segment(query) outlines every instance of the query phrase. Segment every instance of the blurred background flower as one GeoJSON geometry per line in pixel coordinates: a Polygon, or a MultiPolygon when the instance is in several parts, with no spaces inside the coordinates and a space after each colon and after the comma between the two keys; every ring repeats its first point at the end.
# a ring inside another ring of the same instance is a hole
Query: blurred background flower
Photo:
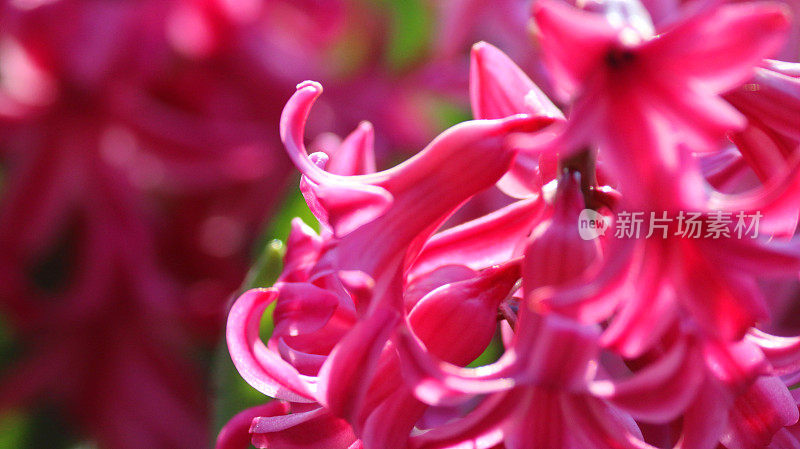
{"type": "MultiPolygon", "coordinates": [[[[221,423],[256,399],[231,370],[225,351],[216,355],[230,296],[238,291],[253,260],[262,255],[247,283],[258,286],[276,272],[282,246],[267,241],[288,236],[290,217],[307,214],[278,136],[278,116],[298,81],[313,79],[324,82],[327,94],[314,109],[309,125],[309,136],[330,130],[311,145],[320,150],[331,148],[365,118],[375,124],[378,166],[407,157],[447,126],[469,117],[466,94],[469,48],[477,39],[492,41],[520,63],[539,84],[536,50],[529,36],[529,0],[119,0],[4,0],[0,6],[0,447],[184,448],[209,446],[221,423]],[[213,405],[214,386],[227,392],[213,405]]],[[[496,201],[491,191],[475,203],[496,201]]]]}

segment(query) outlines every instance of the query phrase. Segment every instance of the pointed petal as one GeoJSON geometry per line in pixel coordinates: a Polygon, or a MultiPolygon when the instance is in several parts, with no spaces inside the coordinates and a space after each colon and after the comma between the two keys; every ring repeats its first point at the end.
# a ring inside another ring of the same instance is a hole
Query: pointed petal
{"type": "Polygon", "coordinates": [[[383,188],[364,184],[345,184],[315,185],[309,182],[311,190],[320,206],[325,212],[328,224],[332,227],[335,237],[342,237],[364,225],[384,215],[393,204],[393,196],[383,188]]]}
{"type": "Polygon", "coordinates": [[[542,48],[544,60],[549,69],[559,95],[565,100],[575,93],[577,88],[584,84],[593,71],[602,61],[605,52],[617,36],[617,32],[602,16],[577,9],[568,4],[552,0],[535,2],[533,14],[539,33],[539,41],[542,48]]]}
{"type": "Polygon", "coordinates": [[[655,449],[643,441],[641,433],[633,420],[628,416],[589,396],[581,395],[562,395],[561,400],[565,422],[571,423],[569,435],[580,447],[599,449],[655,449]]]}
{"type": "Polygon", "coordinates": [[[474,117],[478,119],[496,119],[518,114],[525,114],[536,116],[550,117],[555,119],[564,120],[563,114],[513,61],[499,49],[485,42],[479,42],[472,46],[470,73],[470,98],[474,117]]]}
{"type": "Polygon", "coordinates": [[[341,175],[356,175],[372,173],[376,172],[376,167],[374,149],[374,131],[372,125],[368,122],[362,122],[353,132],[344,139],[334,153],[330,155],[330,160],[326,167],[329,172],[341,175]]]}
{"type": "Polygon", "coordinates": [[[415,277],[407,283],[404,293],[404,301],[407,312],[409,311],[426,295],[438,288],[447,284],[467,280],[475,277],[477,272],[463,265],[453,264],[445,264],[415,277]]]}
{"type": "Polygon", "coordinates": [[[737,107],[748,115],[756,118],[768,127],[796,141],[800,139],[800,131],[797,126],[800,121],[800,75],[792,71],[800,67],[799,63],[772,64],[769,68],[760,67],[756,68],[753,78],[745,85],[729,93],[725,97],[737,107]]]}
{"type": "Polygon", "coordinates": [[[401,328],[395,335],[394,342],[399,352],[403,377],[407,385],[413,388],[415,397],[430,405],[451,405],[461,403],[475,395],[509,390],[517,384],[513,377],[518,371],[517,357],[508,351],[495,363],[478,368],[463,368],[442,362],[428,353],[424,347],[409,330],[401,328]]]}
{"type": "Polygon", "coordinates": [[[649,56],[657,72],[691,80],[699,89],[718,94],[731,89],[744,82],[752,75],[754,67],[763,59],[773,55],[783,43],[789,30],[788,10],[777,3],[761,2],[737,3],[717,7],[713,6],[689,18],[643,46],[643,55],[649,56]],[[737,32],[731,33],[734,28],[737,32]]]}
{"type": "Polygon", "coordinates": [[[673,325],[678,316],[678,304],[675,289],[663,271],[664,261],[658,257],[649,257],[644,260],[635,289],[639,293],[625,300],[601,337],[601,344],[606,347],[612,348],[625,357],[630,358],[638,357],[659,341],[668,328],[673,325]]]}
{"type": "Polygon", "coordinates": [[[278,341],[278,350],[282,358],[290,363],[301,374],[308,376],[316,376],[327,357],[324,355],[313,354],[293,349],[287,344],[282,337],[278,341]]]}
{"type": "Polygon", "coordinates": [[[800,204],[800,159],[796,158],[788,164],[788,169],[784,173],[769,180],[762,186],[743,193],[727,195],[715,191],[709,199],[709,209],[726,211],[734,213],[743,212],[749,216],[757,213],[762,215],[759,221],[759,235],[768,234],[774,234],[778,236],[792,236],[797,227],[799,214],[797,204],[800,204]]]}

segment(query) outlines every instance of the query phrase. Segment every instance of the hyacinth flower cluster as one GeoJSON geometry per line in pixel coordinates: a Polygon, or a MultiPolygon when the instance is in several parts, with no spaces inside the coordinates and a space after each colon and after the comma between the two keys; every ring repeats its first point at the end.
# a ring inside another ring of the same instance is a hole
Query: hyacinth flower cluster
{"type": "Polygon", "coordinates": [[[503,52],[484,42],[473,46],[469,93],[475,119],[447,129],[414,157],[386,171],[375,171],[372,125],[364,122],[337,147],[308,155],[304,144],[305,122],[323,87],[315,81],[301,83],[283,111],[280,132],[288,153],[303,176],[299,187],[321,227],[319,234],[299,220],[294,221],[281,276],[272,287],[247,291],[232,304],[227,325],[227,344],[236,369],[251,386],[275,400],[240,413],[219,433],[217,448],[397,448],[569,448],[784,449],[800,447],[797,385],[800,381],[800,336],[770,324],[774,285],[796,285],[800,267],[800,241],[795,236],[800,209],[800,64],[768,59],[781,51],[791,27],[786,7],[770,2],[688,4],[666,15],[660,5],[633,1],[584,2],[580,8],[553,0],[539,0],[532,9],[537,38],[558,108],[503,52]],[[582,214],[606,225],[620,225],[633,212],[667,223],[651,237],[605,231],[587,239],[578,229],[582,214]],[[447,219],[477,193],[496,185],[514,201],[479,218],[452,225],[447,219]],[[687,237],[683,217],[689,214],[708,227],[722,215],[759,217],[758,232],[738,239],[734,219],[717,231],[687,237]],[[467,367],[500,333],[504,352],[486,366],[467,367]],[[265,343],[259,333],[260,321],[270,307],[275,329],[265,343]]]}

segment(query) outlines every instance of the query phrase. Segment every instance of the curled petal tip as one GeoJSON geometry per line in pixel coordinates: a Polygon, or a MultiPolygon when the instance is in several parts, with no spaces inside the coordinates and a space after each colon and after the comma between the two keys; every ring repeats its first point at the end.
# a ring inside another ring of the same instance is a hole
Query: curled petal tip
{"type": "Polygon", "coordinates": [[[323,89],[321,84],[315,81],[307,80],[300,83],[296,85],[296,90],[300,90],[307,89],[315,91],[318,93],[321,93],[323,89]]]}
{"type": "Polygon", "coordinates": [[[480,52],[484,51],[491,44],[489,44],[485,41],[479,41],[475,43],[474,43],[472,47],[472,52],[473,54],[477,54],[480,52]]]}

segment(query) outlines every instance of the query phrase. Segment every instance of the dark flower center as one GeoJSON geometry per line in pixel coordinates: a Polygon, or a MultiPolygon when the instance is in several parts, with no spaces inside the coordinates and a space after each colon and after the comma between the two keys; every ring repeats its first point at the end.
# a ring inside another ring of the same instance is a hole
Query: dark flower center
{"type": "Polygon", "coordinates": [[[631,66],[636,59],[636,54],[632,51],[627,49],[613,48],[606,53],[605,60],[607,66],[613,70],[620,70],[631,66]]]}

